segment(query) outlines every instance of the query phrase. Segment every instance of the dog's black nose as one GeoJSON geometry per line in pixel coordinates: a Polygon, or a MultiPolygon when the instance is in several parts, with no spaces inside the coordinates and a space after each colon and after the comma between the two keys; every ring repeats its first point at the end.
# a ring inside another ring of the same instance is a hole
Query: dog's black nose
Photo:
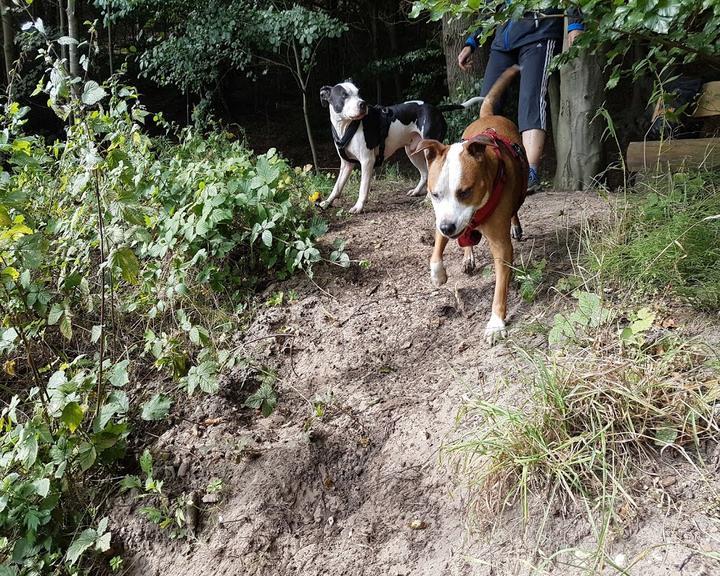
{"type": "Polygon", "coordinates": [[[454,235],[456,231],[456,227],[454,223],[444,223],[439,226],[440,231],[446,236],[450,236],[454,235]]]}

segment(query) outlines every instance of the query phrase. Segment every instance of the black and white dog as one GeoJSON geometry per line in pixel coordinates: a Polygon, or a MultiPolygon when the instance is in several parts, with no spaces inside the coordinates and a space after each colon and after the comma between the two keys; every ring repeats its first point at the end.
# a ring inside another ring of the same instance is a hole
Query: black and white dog
{"type": "Polygon", "coordinates": [[[414,155],[417,144],[423,139],[444,140],[448,126],[441,112],[467,108],[482,101],[481,97],[472,98],[462,104],[435,106],[419,101],[410,101],[388,107],[370,106],[360,97],[358,88],[351,82],[347,81],[333,86],[324,86],[319,93],[323,107],[329,107],[332,130],[336,148],[341,159],[341,166],[337,180],[330,196],[319,205],[323,209],[329,207],[342,191],[355,164],[361,167],[361,183],[357,202],[348,212],[353,213],[361,212],[367,199],[374,168],[379,166],[402,146],[408,157],[420,173],[420,180],[416,187],[407,193],[412,196],[425,195],[428,173],[426,160],[423,154],[414,155]]]}

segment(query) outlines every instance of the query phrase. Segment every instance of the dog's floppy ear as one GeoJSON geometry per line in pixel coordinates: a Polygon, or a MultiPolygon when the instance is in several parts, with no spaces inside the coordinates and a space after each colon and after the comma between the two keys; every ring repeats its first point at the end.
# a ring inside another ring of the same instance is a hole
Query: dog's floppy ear
{"type": "Polygon", "coordinates": [[[326,108],[329,106],[329,100],[332,87],[325,85],[320,90],[320,97],[321,105],[326,108]]]}
{"type": "Polygon", "coordinates": [[[424,152],[428,164],[430,164],[444,151],[447,146],[439,141],[430,139],[423,139],[418,144],[418,145],[412,155],[421,153],[419,152],[424,152]]]}
{"type": "Polygon", "coordinates": [[[486,146],[494,144],[492,140],[488,138],[480,137],[471,140],[464,145],[466,152],[472,156],[477,160],[480,161],[484,160],[486,146]]]}

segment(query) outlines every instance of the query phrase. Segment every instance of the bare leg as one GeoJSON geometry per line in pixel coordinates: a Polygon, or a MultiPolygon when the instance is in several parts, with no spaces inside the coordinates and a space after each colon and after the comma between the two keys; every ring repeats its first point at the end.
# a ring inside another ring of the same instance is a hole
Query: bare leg
{"type": "Polygon", "coordinates": [[[410,160],[420,173],[420,180],[416,187],[408,192],[408,196],[420,196],[427,193],[427,187],[428,169],[426,160],[423,153],[413,154],[417,143],[412,143],[405,147],[406,154],[410,160]]]}
{"type": "Polygon", "coordinates": [[[331,193],[327,199],[320,203],[320,207],[324,209],[332,205],[334,201],[341,193],[353,169],[353,164],[341,158],[341,165],[337,180],[331,193]]]}
{"type": "Polygon", "coordinates": [[[529,165],[532,166],[538,166],[542,158],[546,134],[544,130],[538,129],[532,129],[522,132],[522,140],[526,153],[529,165]]]}
{"type": "Polygon", "coordinates": [[[447,282],[447,276],[443,261],[443,254],[448,242],[448,238],[444,236],[438,231],[436,229],[435,236],[435,242],[430,263],[430,270],[432,283],[438,288],[447,282]]]}
{"type": "Polygon", "coordinates": [[[505,321],[508,289],[510,278],[510,267],[512,263],[513,251],[511,239],[502,239],[488,240],[493,257],[495,273],[495,286],[491,317],[485,329],[485,339],[491,345],[495,344],[499,339],[505,336],[505,321]]]}
{"type": "Polygon", "coordinates": [[[361,212],[366,202],[370,188],[373,174],[375,158],[371,157],[362,161],[361,168],[361,181],[359,191],[358,199],[355,205],[349,209],[349,213],[356,214],[361,212]]]}

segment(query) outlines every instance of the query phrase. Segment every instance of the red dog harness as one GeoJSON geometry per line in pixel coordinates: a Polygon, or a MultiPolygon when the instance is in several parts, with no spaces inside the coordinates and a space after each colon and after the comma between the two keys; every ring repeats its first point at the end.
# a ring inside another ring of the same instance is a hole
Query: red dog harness
{"type": "MultiPolygon", "coordinates": [[[[490,195],[486,203],[475,212],[469,223],[457,240],[461,247],[475,246],[480,242],[482,235],[476,228],[490,217],[499,204],[506,181],[505,161],[502,154],[503,150],[522,165],[527,165],[527,160],[524,149],[519,145],[498,134],[494,129],[488,129],[468,140],[468,142],[479,142],[492,147],[498,160],[498,168],[490,195]]],[[[523,178],[522,188],[523,197],[527,190],[527,180],[523,178]]]]}

